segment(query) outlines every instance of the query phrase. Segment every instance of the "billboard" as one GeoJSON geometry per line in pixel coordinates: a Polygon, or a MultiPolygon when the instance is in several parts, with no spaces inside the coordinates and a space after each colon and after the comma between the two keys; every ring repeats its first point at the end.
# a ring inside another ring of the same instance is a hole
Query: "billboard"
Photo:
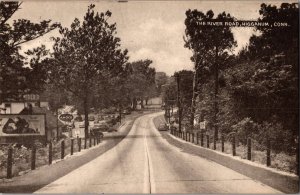
{"type": "Polygon", "coordinates": [[[45,136],[45,115],[43,114],[27,115],[13,114],[10,114],[6,115],[0,115],[0,137],[10,137],[14,136],[14,137],[35,136],[45,136]]]}

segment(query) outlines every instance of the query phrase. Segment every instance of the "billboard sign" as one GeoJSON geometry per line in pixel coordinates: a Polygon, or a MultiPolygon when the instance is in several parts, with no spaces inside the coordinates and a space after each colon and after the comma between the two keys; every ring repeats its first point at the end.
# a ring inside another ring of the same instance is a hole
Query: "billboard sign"
{"type": "Polygon", "coordinates": [[[34,136],[42,136],[46,135],[45,130],[45,115],[41,114],[37,115],[31,115],[10,114],[6,115],[0,115],[0,137],[9,137],[13,136],[15,137],[34,136]]]}

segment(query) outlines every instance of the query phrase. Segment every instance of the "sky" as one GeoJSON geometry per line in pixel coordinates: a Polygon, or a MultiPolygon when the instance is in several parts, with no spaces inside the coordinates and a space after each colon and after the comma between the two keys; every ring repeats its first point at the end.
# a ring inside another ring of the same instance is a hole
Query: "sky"
{"type": "MultiPolygon", "coordinates": [[[[192,51],[184,47],[184,35],[185,27],[184,23],[186,10],[191,9],[196,9],[203,12],[206,12],[211,9],[216,15],[224,11],[229,13],[239,20],[256,20],[259,16],[260,5],[263,1],[199,1],[144,1],[134,1],[130,0],[126,3],[120,3],[115,0],[105,1],[72,1],[24,1],[20,9],[14,15],[11,20],[22,18],[28,19],[34,22],[51,19],[54,22],[59,22],[65,27],[69,27],[76,17],[82,21],[88,6],[92,3],[96,5],[95,10],[99,12],[104,12],[108,10],[112,11],[112,16],[108,21],[112,23],[116,22],[117,26],[117,37],[121,37],[121,45],[123,49],[127,48],[130,62],[138,60],[142,60],[149,59],[153,61],[152,65],[157,71],[165,72],[170,76],[176,71],[184,69],[192,70],[193,64],[190,59],[192,55],[192,51]]],[[[249,42],[249,38],[254,32],[253,28],[240,28],[236,27],[231,29],[238,46],[233,53],[236,53],[249,42]]],[[[22,51],[45,44],[50,49],[53,43],[50,41],[50,37],[60,36],[57,30],[56,30],[40,38],[29,42],[22,46],[22,51]]],[[[265,1],[263,2],[269,4],[281,5],[280,1],[265,1]]]]}

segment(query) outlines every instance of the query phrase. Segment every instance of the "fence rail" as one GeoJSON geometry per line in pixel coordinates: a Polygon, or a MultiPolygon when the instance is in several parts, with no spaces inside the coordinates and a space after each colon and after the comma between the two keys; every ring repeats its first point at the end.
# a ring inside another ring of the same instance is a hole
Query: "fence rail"
{"type": "MultiPolygon", "coordinates": [[[[226,135],[222,134],[221,135],[221,139],[215,139],[214,136],[210,137],[209,134],[205,134],[204,132],[192,132],[194,133],[184,131],[178,132],[180,131],[174,129],[170,131],[171,134],[185,141],[193,143],[202,147],[207,147],[205,148],[216,150],[220,149],[219,150],[225,154],[226,150],[225,145],[229,149],[232,156],[236,156],[238,155],[237,150],[240,146],[238,139],[236,134],[232,134],[230,135],[230,139],[225,140],[226,135]],[[214,142],[212,147],[211,148],[210,143],[214,142]],[[220,148],[217,147],[220,145],[220,148]],[[231,144],[226,144],[229,143],[231,144]]],[[[246,141],[246,145],[242,147],[244,147],[244,152],[243,157],[249,161],[253,161],[254,160],[253,156],[254,150],[253,151],[254,144],[252,143],[256,140],[254,140],[249,137],[246,141]]],[[[266,146],[260,146],[260,148],[264,148],[265,150],[265,163],[268,167],[272,166],[271,155],[271,148],[272,144],[270,139],[266,139],[266,146]]],[[[295,170],[294,170],[297,175],[299,175],[299,146],[297,146],[296,151],[296,161],[295,170]]]]}
{"type": "MultiPolygon", "coordinates": [[[[72,138],[68,139],[64,139],[56,143],[50,142],[44,147],[38,149],[34,145],[29,148],[30,152],[29,157],[30,155],[30,165],[27,166],[23,164],[22,167],[27,167],[29,166],[31,170],[35,170],[37,166],[45,165],[47,164],[51,165],[53,162],[53,160],[64,159],[68,154],[73,155],[75,151],[80,152],[82,147],[82,138],[72,138]]],[[[18,150],[10,145],[7,150],[6,169],[6,178],[9,179],[16,175],[21,171],[27,171],[25,170],[17,170],[13,167],[18,165],[14,158],[14,151],[18,150]]],[[[87,150],[87,145],[90,148],[99,144],[101,141],[100,137],[90,137],[84,140],[84,146],[87,150]]],[[[27,156],[22,158],[27,158],[27,156]]]]}

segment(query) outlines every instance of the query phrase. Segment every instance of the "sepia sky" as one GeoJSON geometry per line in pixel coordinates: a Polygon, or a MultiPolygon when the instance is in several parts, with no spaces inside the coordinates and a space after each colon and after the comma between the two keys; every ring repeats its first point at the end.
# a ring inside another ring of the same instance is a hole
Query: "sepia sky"
{"type": "MultiPolygon", "coordinates": [[[[112,23],[117,22],[117,36],[121,38],[122,47],[129,50],[130,61],[145,59],[151,59],[153,62],[152,66],[158,71],[162,71],[170,75],[179,70],[186,69],[192,69],[193,65],[190,59],[192,53],[189,49],[185,48],[183,39],[185,27],[184,23],[186,10],[191,9],[196,9],[200,11],[205,12],[211,9],[217,14],[224,11],[229,13],[236,18],[240,20],[254,20],[258,18],[261,1],[163,1],[130,1],[126,3],[120,3],[112,1],[24,1],[22,5],[21,10],[17,11],[11,20],[22,18],[30,19],[34,22],[50,19],[54,22],[60,22],[64,27],[69,27],[75,17],[79,18],[82,22],[83,17],[87,10],[88,5],[92,3],[96,5],[95,10],[101,12],[108,10],[112,11],[112,17],[108,20],[112,23]]],[[[235,54],[241,48],[247,44],[252,33],[254,32],[252,28],[232,28],[238,46],[235,50],[235,54]]],[[[56,30],[43,37],[23,45],[23,51],[39,45],[44,44],[50,49],[52,44],[49,38],[52,36],[60,36],[56,30]]],[[[281,3],[277,1],[264,2],[270,4],[280,5],[281,3]]]]}

